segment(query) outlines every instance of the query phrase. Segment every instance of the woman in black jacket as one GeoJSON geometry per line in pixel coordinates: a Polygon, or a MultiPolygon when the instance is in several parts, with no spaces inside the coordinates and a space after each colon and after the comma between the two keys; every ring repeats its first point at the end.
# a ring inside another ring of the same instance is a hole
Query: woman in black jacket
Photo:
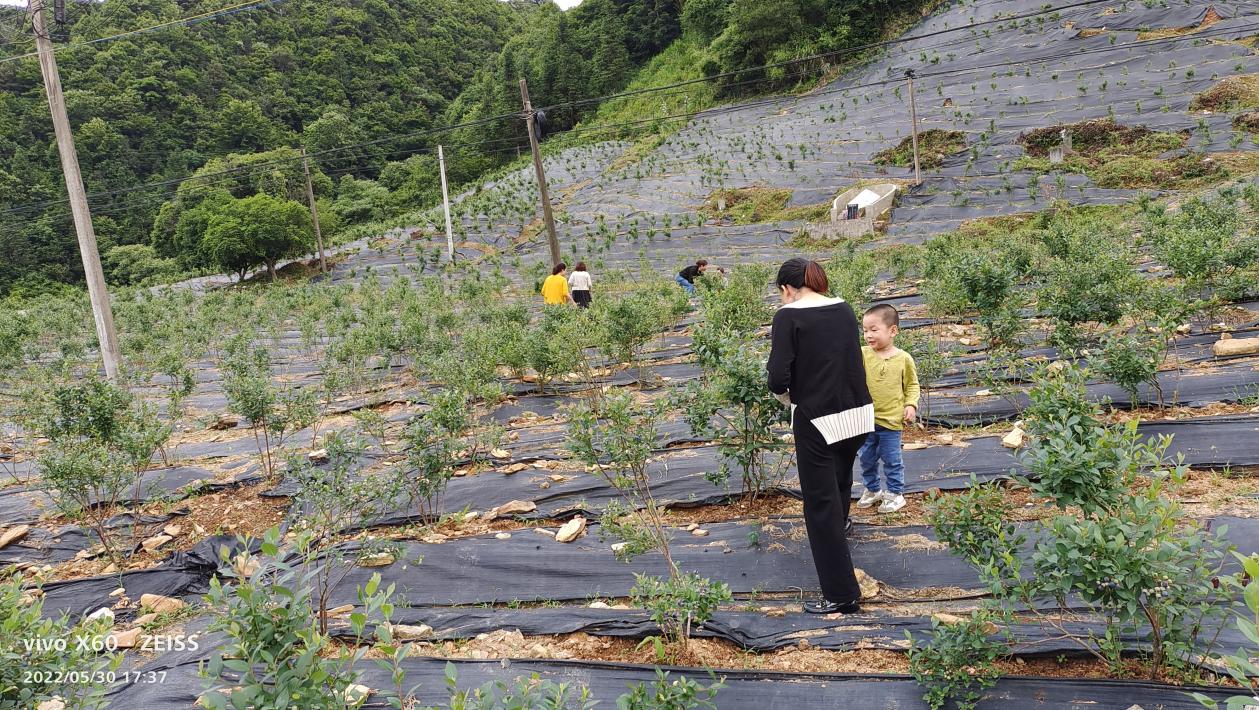
{"type": "Polygon", "coordinates": [[[774,316],[771,335],[772,349],[768,364],[769,390],[792,409],[792,422],[807,532],[824,599],[804,604],[806,611],[814,613],[853,613],[859,611],[860,592],[849,553],[845,530],[850,505],[854,459],[867,434],[874,430],[874,410],[867,386],[858,332],[860,328],[852,309],[843,299],[827,297],[828,283],[824,270],[818,263],[797,257],[782,264],[776,280],[784,304],[774,316]]]}

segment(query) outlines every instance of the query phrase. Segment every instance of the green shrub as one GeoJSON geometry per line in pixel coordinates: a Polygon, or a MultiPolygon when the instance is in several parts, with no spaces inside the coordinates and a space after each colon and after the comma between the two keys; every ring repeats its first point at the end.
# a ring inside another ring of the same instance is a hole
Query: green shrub
{"type": "Polygon", "coordinates": [[[129,485],[133,488],[132,499],[138,499],[140,482],[155,453],[170,436],[171,428],[161,423],[148,405],[138,401],[125,389],[92,376],[78,384],[53,387],[46,400],[35,403],[36,426],[50,441],[50,445],[40,453],[37,460],[41,476],[54,493],[54,502],[64,514],[85,517],[92,525],[111,559],[118,565],[121,559],[108,524],[129,485]]]}
{"type": "Polygon", "coordinates": [[[106,707],[110,678],[124,660],[122,654],[104,651],[111,624],[107,619],[85,620],[75,625],[64,612],[56,617],[44,616],[44,596],[26,591],[21,574],[6,572],[0,577],[0,710],[28,710],[56,697],[61,699],[70,710],[93,710],[106,707]]]}
{"type": "Polygon", "coordinates": [[[1152,679],[1166,672],[1190,673],[1199,654],[1209,652],[1213,631],[1227,613],[1233,589],[1217,575],[1226,545],[1217,532],[1208,531],[1182,509],[1173,494],[1186,478],[1186,467],[1164,457],[1171,438],[1143,441],[1134,422],[1112,427],[1098,421],[1096,406],[1088,401],[1083,371],[1070,366],[1055,374],[1040,373],[1031,392],[1032,404],[1025,413],[1031,443],[1020,457],[1027,476],[1018,480],[1034,498],[1048,499],[1060,511],[1051,518],[1018,528],[1005,521],[1009,511],[994,490],[974,491],[935,499],[929,517],[940,538],[975,565],[994,596],[994,603],[1009,613],[1018,607],[1064,635],[1071,635],[1058,618],[1038,610],[1037,600],[1049,597],[1064,605],[1068,599],[1078,600],[1104,621],[1107,632],[1100,638],[1077,639],[1085,649],[1118,670],[1124,657],[1134,653],[1145,660],[1152,679]],[[1135,635],[1143,639],[1140,647],[1125,647],[1122,639],[1135,635]],[[1020,549],[1026,539],[1033,541],[1030,558],[1020,549]]]}
{"type": "Polygon", "coordinates": [[[1061,346],[1074,347],[1080,340],[1079,328],[1086,324],[1113,325],[1132,309],[1141,292],[1141,280],[1132,269],[1134,255],[1124,240],[1108,225],[1100,220],[1060,217],[1051,221],[1039,237],[1050,254],[1037,269],[1037,303],[1039,311],[1055,322],[1055,338],[1061,346]]]}
{"type": "MultiPolygon", "coordinates": [[[[1000,673],[994,662],[1008,654],[1008,646],[990,639],[993,624],[990,614],[979,611],[971,613],[970,617],[959,623],[943,623],[933,616],[927,642],[913,647],[909,650],[910,671],[918,684],[929,688],[924,698],[932,710],[939,710],[952,702],[956,710],[973,710],[984,695],[985,690],[994,686],[1000,673]]],[[[910,642],[913,643],[913,636],[907,632],[910,642]]]]}
{"type": "Polygon", "coordinates": [[[713,581],[693,573],[685,573],[665,578],[636,574],[636,582],[631,592],[632,601],[649,612],[653,621],[658,624],[668,639],[677,642],[683,642],[690,637],[692,629],[699,627],[709,620],[721,604],[729,602],[732,598],[731,590],[726,583],[713,581]]]}
{"type": "Polygon", "coordinates": [[[282,448],[288,436],[315,423],[319,417],[318,395],[312,390],[289,387],[277,387],[272,380],[270,366],[271,357],[267,348],[250,343],[249,335],[241,333],[228,343],[226,355],[221,364],[223,375],[223,388],[230,410],[247,420],[253,432],[264,472],[273,478],[277,473],[274,457],[275,449],[282,448]]]}
{"type": "Polygon", "coordinates": [[[1159,367],[1164,359],[1168,345],[1167,339],[1160,333],[1150,333],[1143,330],[1124,335],[1109,335],[1104,339],[1093,367],[1099,374],[1120,386],[1130,396],[1132,409],[1137,407],[1140,385],[1148,385],[1156,392],[1160,407],[1163,403],[1163,393],[1157,376],[1159,367]]]}
{"type": "Polygon", "coordinates": [[[130,244],[111,247],[102,256],[102,263],[105,274],[110,283],[125,286],[167,283],[176,279],[181,273],[178,263],[175,259],[160,258],[153,247],[140,244],[130,244]]]}
{"type": "Polygon", "coordinates": [[[528,364],[536,373],[539,391],[545,392],[546,386],[556,377],[582,369],[585,363],[584,349],[589,340],[585,315],[566,305],[544,307],[540,321],[529,329],[522,343],[528,364]]]}
{"type": "Polygon", "coordinates": [[[877,259],[872,251],[856,252],[857,242],[847,240],[842,247],[836,250],[827,264],[831,295],[842,298],[850,303],[855,311],[860,314],[863,308],[869,305],[870,290],[874,283],[877,273],[877,259]]]}
{"type": "Polygon", "coordinates": [[[720,468],[705,475],[715,485],[726,485],[733,467],[741,475],[743,494],[754,499],[780,483],[790,461],[789,445],[781,440],[776,429],[787,421],[788,411],[765,387],[765,371],[767,355],[759,343],[745,342],[727,335],[723,340],[708,344],[702,359],[704,374],[700,380],[690,383],[671,398],[671,404],[681,409],[688,426],[694,435],[717,442],[721,456],[720,468]]]}
{"type": "Polygon", "coordinates": [[[682,572],[675,563],[670,550],[670,533],[662,518],[663,510],[652,493],[647,465],[657,440],[657,427],[663,412],[656,408],[644,408],[625,392],[606,396],[598,413],[585,403],[570,411],[568,446],[576,458],[589,466],[590,470],[617,489],[623,501],[609,505],[603,517],[601,528],[622,539],[618,555],[622,560],[649,551],[661,552],[670,575],[665,578],[639,576],[634,593],[635,599],[650,610],[670,640],[685,644],[692,625],[707,620],[716,606],[730,598],[730,591],[727,585],[682,572]]]}
{"type": "Polygon", "coordinates": [[[942,350],[939,339],[925,329],[902,329],[897,337],[897,346],[908,353],[914,360],[921,389],[922,401],[921,414],[930,416],[931,391],[934,389],[933,385],[951,365],[951,360],[947,352],[942,350]]]}
{"type": "MultiPolygon", "coordinates": [[[[317,465],[305,456],[289,456],[286,473],[298,484],[294,497],[296,509],[302,511],[293,529],[301,534],[300,547],[311,551],[333,540],[338,533],[363,527],[390,510],[399,491],[409,481],[404,471],[394,475],[356,470],[363,452],[362,442],[353,434],[330,432],[324,440],[327,461],[317,465]]],[[[332,548],[325,553],[313,577],[316,587],[316,603],[321,633],[327,630],[327,603],[332,586],[350,569],[339,548],[332,548]]],[[[381,545],[367,543],[355,557],[381,552],[381,545]]]]}
{"type": "Polygon", "coordinates": [[[413,418],[406,427],[404,438],[407,443],[407,462],[409,469],[402,476],[400,483],[412,506],[417,506],[420,514],[430,521],[435,521],[442,515],[441,497],[454,472],[458,454],[463,445],[460,436],[469,425],[463,395],[446,389],[433,398],[431,409],[413,418]]]}
{"type": "MultiPolygon", "coordinates": [[[[225,547],[221,552],[225,562],[239,572],[233,584],[224,585],[218,576],[212,577],[206,602],[214,617],[209,630],[223,632],[226,640],[200,669],[206,689],[198,701],[211,710],[253,707],[283,708],[292,707],[333,710],[356,706],[362,700],[350,690],[360,676],[355,666],[367,653],[369,648],[335,649],[326,633],[316,623],[312,591],[316,586],[309,556],[301,566],[294,566],[280,558],[281,533],[277,527],[267,530],[261,543],[261,559],[244,553],[231,560],[225,547]],[[234,674],[230,680],[224,674],[234,674]]],[[[351,623],[360,634],[366,619],[356,615],[351,623]]]]}
{"type": "Polygon", "coordinates": [[[1198,298],[1206,299],[1222,291],[1226,298],[1254,292],[1254,268],[1259,259],[1259,237],[1244,231],[1234,195],[1225,194],[1213,200],[1191,199],[1183,203],[1176,215],[1152,212],[1150,219],[1150,233],[1156,257],[1174,272],[1198,298]]]}
{"type": "MultiPolygon", "coordinates": [[[[1235,556],[1242,562],[1243,570],[1239,575],[1243,580],[1244,587],[1243,596],[1250,617],[1240,616],[1236,619],[1237,627],[1254,646],[1249,651],[1241,650],[1225,660],[1228,675],[1243,689],[1249,689],[1250,695],[1239,695],[1228,698],[1225,705],[1227,710],[1250,710],[1259,694],[1259,665],[1253,660],[1259,653],[1259,610],[1259,555],[1243,556],[1234,552],[1235,556]]],[[[1216,710],[1220,707],[1217,702],[1199,693],[1191,693],[1204,707],[1216,710]]]]}
{"type": "Polygon", "coordinates": [[[698,280],[698,288],[703,319],[700,326],[703,335],[699,339],[732,333],[742,335],[749,335],[768,323],[772,317],[772,308],[766,299],[771,276],[771,268],[764,265],[739,265],[728,272],[726,278],[705,278],[698,280]]]}
{"type": "Polygon", "coordinates": [[[962,316],[973,312],[977,314],[979,324],[984,330],[991,346],[1013,346],[1018,335],[1024,328],[1019,310],[1024,302],[1017,288],[1021,280],[1021,275],[1016,266],[998,254],[975,250],[967,250],[949,254],[944,262],[935,266],[924,287],[924,297],[932,311],[945,315],[962,316]]]}
{"type": "Polygon", "coordinates": [[[593,311],[600,324],[600,348],[607,356],[615,361],[630,364],[637,368],[640,386],[646,385],[647,367],[641,358],[643,348],[673,320],[672,313],[666,300],[666,296],[657,289],[644,289],[616,298],[602,299],[593,311]]]}
{"type": "Polygon", "coordinates": [[[691,710],[697,708],[716,710],[717,706],[714,701],[719,691],[725,688],[724,682],[717,679],[710,671],[709,676],[712,683],[707,687],[684,676],[670,680],[670,673],[657,668],[655,680],[650,683],[638,683],[631,686],[629,692],[617,699],[617,710],[691,710]]]}

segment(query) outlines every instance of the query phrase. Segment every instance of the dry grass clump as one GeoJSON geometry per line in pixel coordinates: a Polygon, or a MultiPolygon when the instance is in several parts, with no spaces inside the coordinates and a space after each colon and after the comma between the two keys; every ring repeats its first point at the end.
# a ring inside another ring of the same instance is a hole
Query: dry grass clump
{"type": "Polygon", "coordinates": [[[1197,95],[1189,105],[1190,110],[1230,111],[1230,110],[1259,108],[1259,74],[1247,74],[1227,77],[1208,90],[1197,95]]]}

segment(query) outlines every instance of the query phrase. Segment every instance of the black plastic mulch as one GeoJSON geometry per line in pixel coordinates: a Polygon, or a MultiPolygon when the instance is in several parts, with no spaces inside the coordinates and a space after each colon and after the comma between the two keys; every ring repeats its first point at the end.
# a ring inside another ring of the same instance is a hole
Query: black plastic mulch
{"type": "MultiPolygon", "coordinates": [[[[923,689],[907,676],[883,675],[814,674],[723,670],[718,674],[726,684],[715,700],[721,710],[794,710],[847,708],[924,709],[923,689]]],[[[501,680],[509,683],[536,675],[544,679],[586,688],[604,706],[609,706],[632,685],[654,681],[656,670],[649,666],[593,662],[516,660],[458,661],[417,657],[405,661],[406,687],[415,686],[420,704],[446,704],[451,696],[445,681],[448,662],[457,669],[459,689],[474,689],[487,682],[501,680]]],[[[1193,710],[1202,707],[1186,694],[1185,688],[1142,682],[1080,679],[1007,677],[1000,680],[979,705],[980,710],[1021,707],[1034,700],[1035,707],[1058,710],[1093,710],[1136,706],[1166,710],[1193,710]]],[[[158,658],[141,669],[166,672],[161,683],[136,683],[116,687],[109,697],[116,706],[161,710],[192,707],[204,687],[196,669],[201,659],[173,653],[158,658]]],[[[393,687],[385,671],[365,662],[359,682],[373,689],[393,687]]],[[[674,679],[683,675],[704,683],[711,682],[703,668],[668,668],[674,679]]],[[[363,708],[390,708],[387,699],[373,695],[363,708]]],[[[1222,699],[1228,695],[1208,690],[1210,696],[1222,699]]]]}
{"type": "MultiPolygon", "coordinates": [[[[586,536],[565,545],[536,530],[521,530],[502,540],[489,535],[452,540],[437,544],[406,542],[394,563],[380,568],[353,568],[333,592],[335,605],[355,602],[355,591],[378,572],[413,604],[438,605],[578,600],[627,597],[634,584],[634,573],[660,576],[668,573],[663,558],[657,553],[640,556],[628,564],[618,561],[610,548],[611,541],[600,540],[598,526],[591,526],[586,536]]],[[[718,523],[703,526],[709,535],[699,538],[681,530],[675,531],[672,553],[678,567],[727,584],[735,594],[792,592],[807,594],[816,589],[817,581],[802,521],[780,518],[767,525],[745,522],[718,523]]],[[[891,527],[857,525],[850,542],[854,564],[888,587],[899,590],[940,590],[933,599],[966,598],[980,585],[974,567],[950,553],[926,526],[891,527]]],[[[1228,525],[1226,536],[1244,555],[1259,549],[1259,520],[1223,517],[1211,521],[1213,526],[1228,525]]]]}

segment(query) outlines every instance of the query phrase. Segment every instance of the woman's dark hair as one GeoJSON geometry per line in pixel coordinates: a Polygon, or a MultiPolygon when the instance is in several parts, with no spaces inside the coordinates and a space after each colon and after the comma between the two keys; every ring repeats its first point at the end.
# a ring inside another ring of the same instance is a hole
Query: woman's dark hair
{"type": "Polygon", "coordinates": [[[777,279],[777,287],[789,286],[796,288],[807,287],[820,294],[828,293],[829,285],[825,271],[817,262],[801,258],[793,258],[783,263],[778,272],[777,279]]]}
{"type": "Polygon", "coordinates": [[[574,268],[575,271],[587,271],[587,264],[583,261],[579,261],[574,268]]]}
{"type": "Polygon", "coordinates": [[[696,267],[701,267],[706,266],[708,265],[708,261],[704,259],[700,259],[695,262],[696,267]]]}
{"type": "Polygon", "coordinates": [[[557,275],[563,271],[567,268],[565,263],[561,262],[556,264],[552,270],[552,275],[557,275]]]}

